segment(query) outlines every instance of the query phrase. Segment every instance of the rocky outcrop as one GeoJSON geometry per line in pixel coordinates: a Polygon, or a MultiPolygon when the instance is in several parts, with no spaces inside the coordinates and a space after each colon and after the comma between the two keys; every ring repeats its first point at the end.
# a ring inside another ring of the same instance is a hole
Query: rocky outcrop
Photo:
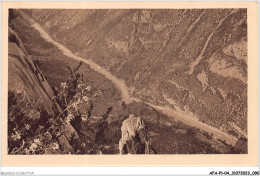
{"type": "Polygon", "coordinates": [[[120,154],[150,154],[154,153],[152,149],[151,148],[151,144],[149,140],[149,137],[144,124],[140,117],[137,117],[132,114],[130,114],[128,118],[125,120],[123,122],[121,129],[122,136],[119,142],[119,150],[120,154]]]}
{"type": "Polygon", "coordinates": [[[79,136],[75,130],[71,125],[71,124],[68,123],[61,126],[61,136],[58,138],[60,147],[62,152],[62,153],[66,154],[70,153],[71,154],[75,153],[74,149],[71,144],[73,140],[74,141],[75,141],[79,139],[79,136]]]}
{"type": "Polygon", "coordinates": [[[22,42],[16,33],[9,27],[8,36],[9,39],[8,46],[8,90],[16,93],[21,95],[22,101],[28,103],[26,104],[35,110],[44,110],[49,114],[53,114],[52,108],[53,104],[52,102],[53,92],[47,81],[42,73],[38,67],[27,53],[24,47],[22,42]]]}

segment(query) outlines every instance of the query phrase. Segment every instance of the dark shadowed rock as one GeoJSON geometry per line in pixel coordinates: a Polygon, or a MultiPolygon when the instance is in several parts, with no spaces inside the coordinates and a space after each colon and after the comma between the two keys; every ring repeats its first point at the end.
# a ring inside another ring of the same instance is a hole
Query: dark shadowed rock
{"type": "Polygon", "coordinates": [[[61,136],[58,138],[60,146],[62,153],[66,154],[71,153],[71,154],[75,152],[72,146],[71,147],[71,143],[73,140],[77,140],[79,137],[77,133],[74,128],[73,128],[71,124],[68,123],[61,126],[61,136]]]}
{"type": "Polygon", "coordinates": [[[32,109],[41,109],[45,110],[49,114],[53,114],[52,107],[53,105],[51,97],[53,97],[53,93],[51,88],[41,72],[38,67],[34,63],[31,58],[27,53],[24,47],[22,42],[15,32],[9,27],[8,34],[9,39],[8,48],[8,90],[13,91],[17,93],[22,95],[22,101],[27,103],[32,109]]]}

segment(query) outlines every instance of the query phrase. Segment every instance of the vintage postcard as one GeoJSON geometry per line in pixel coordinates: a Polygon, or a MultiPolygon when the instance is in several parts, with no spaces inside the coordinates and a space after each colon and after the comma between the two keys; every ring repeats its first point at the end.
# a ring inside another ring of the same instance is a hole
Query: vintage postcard
{"type": "Polygon", "coordinates": [[[70,165],[75,166],[98,165],[195,165],[254,166],[258,164],[258,120],[257,102],[258,90],[257,64],[258,59],[257,42],[257,2],[251,2],[2,2],[2,94],[1,135],[2,162],[4,166],[57,166],[70,165]]]}

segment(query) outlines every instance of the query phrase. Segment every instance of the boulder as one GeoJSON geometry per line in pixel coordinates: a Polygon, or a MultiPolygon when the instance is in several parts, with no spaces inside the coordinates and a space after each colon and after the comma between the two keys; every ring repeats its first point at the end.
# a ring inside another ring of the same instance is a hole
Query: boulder
{"type": "Polygon", "coordinates": [[[121,132],[122,134],[121,138],[119,142],[119,150],[120,154],[150,154],[154,153],[152,149],[151,148],[151,144],[149,140],[149,136],[143,121],[142,121],[140,117],[136,117],[136,116],[132,114],[131,113],[127,119],[123,121],[121,128],[121,132]]]}
{"type": "Polygon", "coordinates": [[[74,153],[74,150],[72,146],[71,145],[71,141],[75,140],[79,138],[78,134],[75,130],[70,123],[66,123],[61,126],[61,136],[58,138],[60,147],[62,152],[63,153],[65,154],[72,153],[70,154],[74,153]]]}

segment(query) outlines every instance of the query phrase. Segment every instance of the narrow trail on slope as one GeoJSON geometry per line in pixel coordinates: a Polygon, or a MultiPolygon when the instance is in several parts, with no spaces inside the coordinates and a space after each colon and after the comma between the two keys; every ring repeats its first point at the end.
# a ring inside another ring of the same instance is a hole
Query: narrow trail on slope
{"type": "Polygon", "coordinates": [[[75,60],[81,61],[87,64],[94,70],[100,73],[108,79],[112,81],[119,89],[121,93],[122,99],[127,104],[131,103],[132,101],[141,102],[151,106],[167,115],[168,115],[174,118],[174,120],[179,120],[188,125],[197,127],[209,133],[213,133],[214,136],[223,140],[226,140],[227,143],[233,145],[236,143],[237,139],[227,134],[220,130],[209,125],[203,123],[186,115],[179,112],[175,110],[151,104],[134,97],[131,97],[129,93],[129,89],[124,82],[124,81],[119,79],[113,75],[108,71],[92,61],[88,59],[85,59],[74,54],[68,48],[52,39],[52,37],[37,23],[30,17],[25,13],[23,11],[19,10],[19,12],[22,16],[33,28],[39,32],[42,38],[49,42],[53,44],[61,50],[64,55],[69,57],[75,60]]]}

